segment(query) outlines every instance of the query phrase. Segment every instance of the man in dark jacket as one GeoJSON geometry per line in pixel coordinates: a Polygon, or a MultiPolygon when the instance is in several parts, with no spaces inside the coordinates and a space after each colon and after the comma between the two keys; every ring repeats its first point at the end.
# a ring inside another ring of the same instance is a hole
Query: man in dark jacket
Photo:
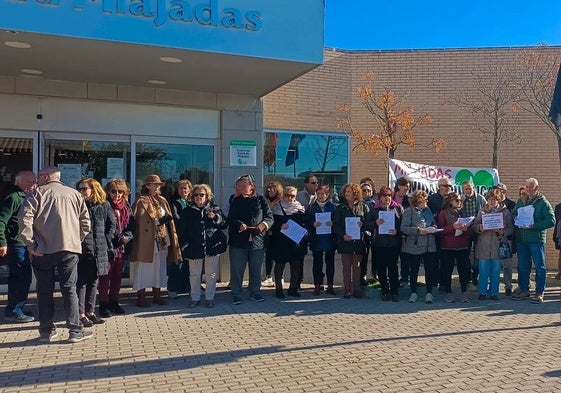
{"type": "Polygon", "coordinates": [[[4,313],[4,321],[18,323],[34,322],[34,317],[25,312],[23,308],[26,304],[32,279],[32,271],[29,254],[19,233],[19,227],[17,215],[27,193],[31,192],[36,186],[36,175],[30,171],[23,171],[16,174],[14,189],[4,199],[0,204],[0,257],[6,257],[9,269],[8,286],[8,301],[4,313]]]}

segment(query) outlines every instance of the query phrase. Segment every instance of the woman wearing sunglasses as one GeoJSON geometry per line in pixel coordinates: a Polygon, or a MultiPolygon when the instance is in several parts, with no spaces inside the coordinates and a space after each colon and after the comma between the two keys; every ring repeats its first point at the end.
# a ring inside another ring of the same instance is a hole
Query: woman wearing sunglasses
{"type": "Polygon", "coordinates": [[[189,264],[191,294],[191,300],[188,306],[192,308],[200,305],[201,293],[201,276],[204,268],[206,284],[205,293],[206,307],[213,308],[219,264],[219,255],[227,250],[227,240],[223,231],[227,226],[226,218],[221,208],[213,202],[214,196],[209,185],[205,184],[198,184],[193,186],[189,201],[186,206],[181,212],[178,224],[178,234],[182,242],[181,246],[183,257],[187,259],[189,264]]]}
{"type": "Polygon", "coordinates": [[[96,179],[86,178],[80,181],[76,187],[85,200],[90,217],[90,231],[82,241],[82,253],[79,258],[78,267],[77,292],[79,301],[79,312],[80,320],[85,327],[90,327],[94,324],[101,324],[106,321],[98,317],[94,314],[98,277],[107,275],[109,270],[109,261],[113,258],[114,252],[112,241],[115,235],[116,221],[110,205],[106,200],[106,195],[101,185],[96,179]]]}
{"type": "Polygon", "coordinates": [[[119,305],[119,294],[121,287],[121,279],[124,267],[126,257],[130,252],[130,243],[133,238],[135,223],[134,219],[128,199],[130,194],[130,190],[125,180],[121,179],[112,179],[105,187],[107,198],[116,219],[116,234],[113,239],[114,255],[113,259],[109,261],[108,274],[100,277],[98,285],[99,301],[99,313],[101,317],[109,317],[115,314],[124,314],[125,310],[119,305]]]}

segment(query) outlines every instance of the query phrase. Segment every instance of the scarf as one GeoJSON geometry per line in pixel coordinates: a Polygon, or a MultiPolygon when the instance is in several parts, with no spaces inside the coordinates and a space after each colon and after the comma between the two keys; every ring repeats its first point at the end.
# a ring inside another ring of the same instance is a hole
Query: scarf
{"type": "Polygon", "coordinates": [[[129,221],[129,213],[126,201],[123,197],[119,202],[115,203],[111,200],[109,201],[112,208],[114,212],[116,219],[118,232],[121,234],[128,225],[129,221]]]}
{"type": "MultiPolygon", "coordinates": [[[[147,211],[150,216],[155,219],[160,219],[166,214],[166,210],[161,197],[150,195],[145,196],[148,203],[147,211]]],[[[158,250],[162,250],[166,248],[168,244],[168,235],[166,225],[155,225],[155,240],[158,250]]]]}
{"type": "Polygon", "coordinates": [[[323,203],[316,200],[316,202],[320,208],[323,213],[325,209],[325,205],[327,204],[327,201],[323,202],[323,203]]]}
{"type": "Polygon", "coordinates": [[[273,214],[278,215],[290,215],[300,213],[304,213],[305,211],[304,207],[300,202],[296,201],[292,202],[280,201],[272,207],[273,214]],[[284,208],[284,213],[283,211],[284,208]]]}
{"type": "Polygon", "coordinates": [[[449,225],[452,224],[457,221],[455,217],[459,217],[460,215],[460,210],[462,209],[452,208],[454,207],[450,207],[446,209],[445,214],[446,220],[449,225]]]}

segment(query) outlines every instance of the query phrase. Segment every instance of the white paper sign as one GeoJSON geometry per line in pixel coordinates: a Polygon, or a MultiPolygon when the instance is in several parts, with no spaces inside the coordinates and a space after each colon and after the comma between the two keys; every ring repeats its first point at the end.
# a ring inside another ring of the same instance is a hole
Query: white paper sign
{"type": "Polygon", "coordinates": [[[124,177],[124,159],[122,158],[107,158],[107,176],[105,176],[109,179],[123,179],[124,177]]]}
{"type": "Polygon", "coordinates": [[[281,229],[280,233],[282,233],[293,241],[297,244],[299,244],[302,239],[306,234],[307,233],[306,229],[301,226],[297,223],[290,219],[289,219],[286,224],[288,225],[288,229],[281,229]]]}
{"type": "Polygon", "coordinates": [[[504,228],[504,223],[503,214],[501,213],[489,213],[485,214],[482,214],[482,226],[483,230],[505,229],[504,228]]]}
{"type": "Polygon", "coordinates": [[[61,173],[61,182],[70,187],[74,189],[82,178],[82,164],[58,164],[58,168],[61,173]]]}
{"type": "MultiPolygon", "coordinates": [[[[458,218],[457,222],[460,224],[464,224],[467,226],[471,225],[474,220],[475,217],[473,216],[469,217],[462,217],[458,218]]],[[[461,235],[463,232],[462,230],[458,229],[455,230],[455,235],[456,237],[461,235]]]]}
{"type": "Polygon", "coordinates": [[[533,205],[527,205],[529,206],[522,207],[517,209],[517,215],[515,221],[515,225],[519,227],[531,227],[534,223],[534,213],[535,209],[533,205]]]}
{"type": "Polygon", "coordinates": [[[380,211],[379,212],[378,218],[385,220],[382,224],[378,226],[378,234],[390,234],[390,231],[395,229],[395,213],[392,211],[382,211],[384,210],[380,211]]]}
{"type": "Polygon", "coordinates": [[[354,240],[359,240],[361,239],[360,228],[358,223],[360,222],[360,217],[346,217],[345,220],[345,234],[349,236],[354,240]]]}
{"type": "Polygon", "coordinates": [[[331,226],[327,226],[327,222],[331,221],[331,214],[330,212],[326,212],[324,213],[315,213],[315,221],[320,223],[320,227],[316,227],[316,234],[318,235],[327,234],[331,234],[332,232],[331,226]]]}

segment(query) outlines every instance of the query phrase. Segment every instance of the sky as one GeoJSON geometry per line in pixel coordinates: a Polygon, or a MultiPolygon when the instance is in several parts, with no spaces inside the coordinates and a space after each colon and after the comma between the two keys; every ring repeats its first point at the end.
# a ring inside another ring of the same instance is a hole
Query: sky
{"type": "Polygon", "coordinates": [[[561,0],[447,0],[325,0],[325,47],[341,49],[369,50],[426,49],[530,46],[540,44],[561,45],[561,0]]]}

